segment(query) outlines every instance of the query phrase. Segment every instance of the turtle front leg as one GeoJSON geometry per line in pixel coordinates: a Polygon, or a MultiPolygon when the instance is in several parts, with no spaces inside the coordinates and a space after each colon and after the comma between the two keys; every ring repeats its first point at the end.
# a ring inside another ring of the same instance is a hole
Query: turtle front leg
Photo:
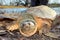
{"type": "Polygon", "coordinates": [[[39,35],[42,35],[44,32],[44,34],[49,32],[49,29],[45,23],[40,30],[37,31],[39,31],[39,35]]]}
{"type": "Polygon", "coordinates": [[[16,23],[14,24],[10,25],[6,28],[10,31],[13,31],[18,29],[19,27],[18,23],[16,23]]]}
{"type": "Polygon", "coordinates": [[[39,35],[42,35],[43,32],[44,34],[49,32],[51,28],[52,21],[50,20],[43,19],[45,20],[41,20],[43,21],[42,26],[38,31],[39,31],[39,35]]]}
{"type": "Polygon", "coordinates": [[[51,26],[50,25],[52,24],[49,25],[46,23],[42,26],[42,28],[39,30],[39,35],[43,35],[44,34],[45,36],[52,37],[52,38],[58,38],[58,35],[52,32],[50,32],[51,26]],[[50,27],[49,26],[50,26],[50,27]]]}

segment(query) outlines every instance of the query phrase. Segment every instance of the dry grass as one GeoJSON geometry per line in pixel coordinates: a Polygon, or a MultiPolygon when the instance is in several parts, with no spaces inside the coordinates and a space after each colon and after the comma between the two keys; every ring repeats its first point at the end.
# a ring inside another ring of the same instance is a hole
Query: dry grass
{"type": "Polygon", "coordinates": [[[0,6],[0,8],[26,8],[23,6],[0,6]]]}

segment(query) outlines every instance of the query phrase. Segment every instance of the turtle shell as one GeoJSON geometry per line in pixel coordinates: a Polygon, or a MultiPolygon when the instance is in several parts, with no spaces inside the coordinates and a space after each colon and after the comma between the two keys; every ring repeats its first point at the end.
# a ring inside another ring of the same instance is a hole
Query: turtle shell
{"type": "Polygon", "coordinates": [[[28,8],[27,13],[29,13],[37,16],[43,18],[45,18],[53,20],[55,19],[57,13],[55,12],[56,11],[51,8],[47,6],[42,5],[40,6],[28,8]]]}

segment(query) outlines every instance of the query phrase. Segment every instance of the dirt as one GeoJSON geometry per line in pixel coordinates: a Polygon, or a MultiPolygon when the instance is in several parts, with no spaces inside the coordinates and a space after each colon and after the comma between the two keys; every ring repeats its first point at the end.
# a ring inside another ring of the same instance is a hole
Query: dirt
{"type": "Polygon", "coordinates": [[[6,34],[2,35],[0,35],[0,40],[60,40],[60,39],[57,39],[45,36],[44,34],[42,35],[40,35],[37,33],[30,37],[25,37],[18,32],[19,31],[13,31],[15,32],[11,32],[11,35],[8,31],[6,34]]]}
{"type": "Polygon", "coordinates": [[[11,34],[7,32],[6,34],[2,35],[0,35],[0,40],[40,40],[42,38],[37,34],[32,35],[34,36],[29,37],[25,37],[18,32],[13,32],[15,33],[11,34]]]}

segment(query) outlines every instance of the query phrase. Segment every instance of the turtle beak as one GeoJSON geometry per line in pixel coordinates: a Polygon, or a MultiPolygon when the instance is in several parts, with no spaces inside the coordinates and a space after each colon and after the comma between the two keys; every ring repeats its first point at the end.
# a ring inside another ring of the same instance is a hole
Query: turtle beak
{"type": "Polygon", "coordinates": [[[20,33],[24,36],[28,37],[31,36],[36,33],[37,29],[35,25],[37,24],[33,21],[31,20],[25,20],[24,22],[23,20],[20,26],[20,33]]]}

